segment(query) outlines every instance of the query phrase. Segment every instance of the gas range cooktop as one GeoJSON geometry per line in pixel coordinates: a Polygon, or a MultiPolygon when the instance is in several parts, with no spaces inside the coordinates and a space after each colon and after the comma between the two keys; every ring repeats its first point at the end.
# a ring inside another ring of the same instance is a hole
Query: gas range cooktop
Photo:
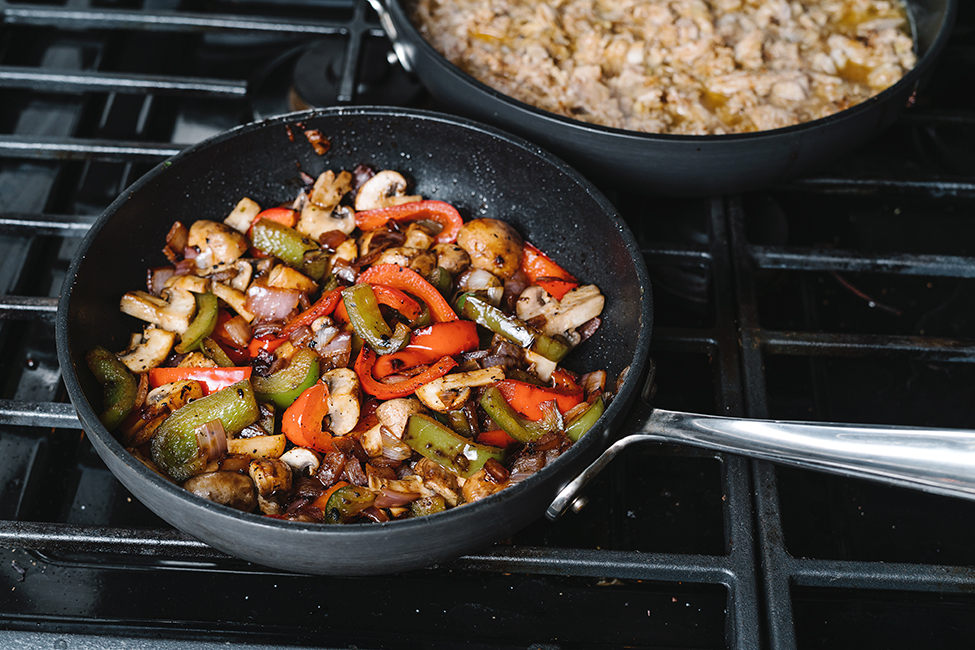
{"type": "MultiPolygon", "coordinates": [[[[172,529],[127,494],[94,453],[67,404],[56,361],[53,316],[68,261],[97,214],[141,174],[186,146],[245,121],[317,105],[372,104],[438,107],[398,65],[373,14],[364,2],[252,1],[195,3],[82,1],[0,3],[0,514],[0,644],[4,647],[206,648],[212,646],[406,648],[652,648],[969,647],[975,631],[975,503],[671,445],[645,444],[621,456],[588,488],[586,507],[553,523],[541,520],[514,536],[450,564],[383,578],[326,578],[285,574],[230,558],[172,529]]],[[[661,199],[605,188],[637,236],[655,288],[653,404],[661,408],[749,417],[972,428],[975,414],[975,82],[975,12],[966,4],[939,69],[912,109],[875,143],[812,177],[767,192],[702,199],[661,199]]]]}

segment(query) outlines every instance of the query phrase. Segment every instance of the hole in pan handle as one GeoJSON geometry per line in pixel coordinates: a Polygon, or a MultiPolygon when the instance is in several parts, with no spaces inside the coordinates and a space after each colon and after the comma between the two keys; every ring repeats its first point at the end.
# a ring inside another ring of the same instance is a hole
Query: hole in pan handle
{"type": "Polygon", "coordinates": [[[872,479],[895,486],[912,488],[943,495],[975,499],[975,430],[746,419],[696,414],[654,409],[639,426],[639,432],[619,439],[577,477],[563,488],[546,511],[546,517],[553,521],[579,499],[579,495],[586,485],[625,448],[635,443],[660,442],[683,444],[852,477],[872,479]]]}

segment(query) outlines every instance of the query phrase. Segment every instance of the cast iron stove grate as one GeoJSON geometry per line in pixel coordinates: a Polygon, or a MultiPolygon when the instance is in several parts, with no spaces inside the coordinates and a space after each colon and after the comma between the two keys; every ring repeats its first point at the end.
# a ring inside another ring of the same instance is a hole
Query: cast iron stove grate
{"type": "MultiPolygon", "coordinates": [[[[450,564],[387,578],[345,579],[289,575],[233,560],[169,528],[129,496],[101,464],[80,432],[59,380],[52,330],[57,291],[80,236],[119,192],[153,165],[201,138],[294,103],[293,91],[272,82],[309,51],[326,52],[329,102],[430,104],[389,62],[387,42],[364,2],[79,2],[0,2],[0,376],[0,577],[0,638],[5,646],[89,643],[97,647],[205,647],[226,642],[271,646],[592,648],[661,647],[794,648],[868,640],[871,647],[962,646],[975,633],[972,533],[975,504],[682,448],[646,444],[616,461],[589,490],[587,507],[554,523],[540,522],[506,541],[450,564]],[[392,97],[372,85],[400,84],[392,97]]],[[[973,321],[975,117],[972,11],[965,6],[943,65],[916,107],[876,144],[817,176],[772,192],[707,200],[662,200],[611,193],[640,240],[655,286],[655,406],[742,416],[970,427],[975,413],[975,325],[973,321]]]]}

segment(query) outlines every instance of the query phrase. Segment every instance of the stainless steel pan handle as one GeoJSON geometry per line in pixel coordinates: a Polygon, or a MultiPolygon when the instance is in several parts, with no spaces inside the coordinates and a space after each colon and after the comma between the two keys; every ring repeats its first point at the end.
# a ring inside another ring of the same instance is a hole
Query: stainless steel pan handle
{"type": "Polygon", "coordinates": [[[946,495],[975,499],[975,430],[761,420],[702,415],[655,409],[643,421],[637,433],[619,439],[581,474],[561,490],[546,512],[548,519],[556,519],[574,502],[581,491],[614,457],[631,444],[650,441],[684,444],[806,468],[816,469],[849,476],[874,479],[886,483],[946,495]]]}

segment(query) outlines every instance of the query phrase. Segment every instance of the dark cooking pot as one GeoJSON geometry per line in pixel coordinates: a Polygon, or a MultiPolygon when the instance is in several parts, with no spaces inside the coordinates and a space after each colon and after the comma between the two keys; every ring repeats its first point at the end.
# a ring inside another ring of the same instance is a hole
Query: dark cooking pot
{"type": "Polygon", "coordinates": [[[714,417],[640,408],[625,428],[639,433],[613,442],[645,371],[652,320],[651,290],[641,254],[614,208],[588,181],[554,157],[520,139],[468,121],[432,113],[398,109],[354,108],[311,111],[243,126],[192,147],[145,175],[109,207],[83,241],[62,288],[57,317],[58,356],[65,385],[91,442],[108,467],[134,495],[170,524],[229,554],[286,570],[326,574],[363,575],[419,568],[463,554],[511,534],[548,511],[554,518],[571,502],[580,487],[624,446],[647,440],[668,440],[701,446],[975,498],[975,432],[770,422],[714,417]],[[119,312],[120,296],[138,286],[147,268],[162,263],[161,244],[174,220],[223,219],[243,195],[269,207],[294,198],[300,185],[299,171],[315,176],[326,169],[350,169],[360,163],[397,170],[416,180],[415,193],[453,203],[467,217],[502,217],[581,279],[597,284],[607,298],[600,329],[570,355],[568,366],[578,371],[605,368],[612,379],[629,369],[616,396],[595,428],[553,463],[518,484],[482,500],[432,516],[380,524],[320,525],[284,521],[244,513],[204,500],[161,478],[129,454],[100,422],[101,388],[86,367],[85,353],[97,345],[120,351],[141,324],[119,312]],[[316,156],[301,130],[318,128],[332,144],[326,156],[316,156]]]}
{"type": "Polygon", "coordinates": [[[631,235],[612,206],[591,184],[565,164],[531,144],[468,121],[423,112],[393,109],[351,108],[300,113],[243,126],[192,147],[145,175],[110,206],[83,241],[62,288],[57,323],[59,359],[68,393],[95,448],[110,469],[135,496],[172,525],[227,553],[259,563],[299,572],[354,575],[392,572],[421,567],[454,557],[511,534],[541,515],[561,487],[603,450],[631,400],[646,360],[652,319],[651,297],[644,263],[631,235]],[[599,334],[575,351],[568,366],[579,370],[605,368],[613,379],[629,366],[630,374],[599,425],[546,470],[490,498],[434,516],[374,525],[326,526],[287,522],[243,513],[200,499],[154,474],[128,453],[100,423],[101,389],[86,367],[85,353],[96,345],[122,351],[140,324],[119,312],[119,297],[143,283],[147,268],[165,263],[160,250],[173,220],[223,219],[244,195],[267,207],[292,200],[300,188],[299,170],[314,176],[327,169],[351,169],[360,163],[394,169],[415,180],[415,193],[452,203],[467,217],[496,217],[513,223],[526,238],[545,250],[578,277],[599,285],[608,300],[599,334]],[[316,156],[301,129],[319,129],[332,143],[327,155],[316,156]]]}
{"type": "Polygon", "coordinates": [[[917,66],[894,85],[865,102],[824,119],[772,131],[716,136],[690,136],[641,133],[593,125],[539,110],[490,88],[454,66],[425,41],[408,19],[401,0],[371,0],[404,68],[415,74],[445,109],[503,128],[524,137],[560,156],[589,176],[632,191],[681,196],[708,195],[749,191],[798,177],[857,148],[892,123],[931,74],[934,63],[948,39],[956,10],[956,0],[907,0],[918,56],[917,66]]]}

